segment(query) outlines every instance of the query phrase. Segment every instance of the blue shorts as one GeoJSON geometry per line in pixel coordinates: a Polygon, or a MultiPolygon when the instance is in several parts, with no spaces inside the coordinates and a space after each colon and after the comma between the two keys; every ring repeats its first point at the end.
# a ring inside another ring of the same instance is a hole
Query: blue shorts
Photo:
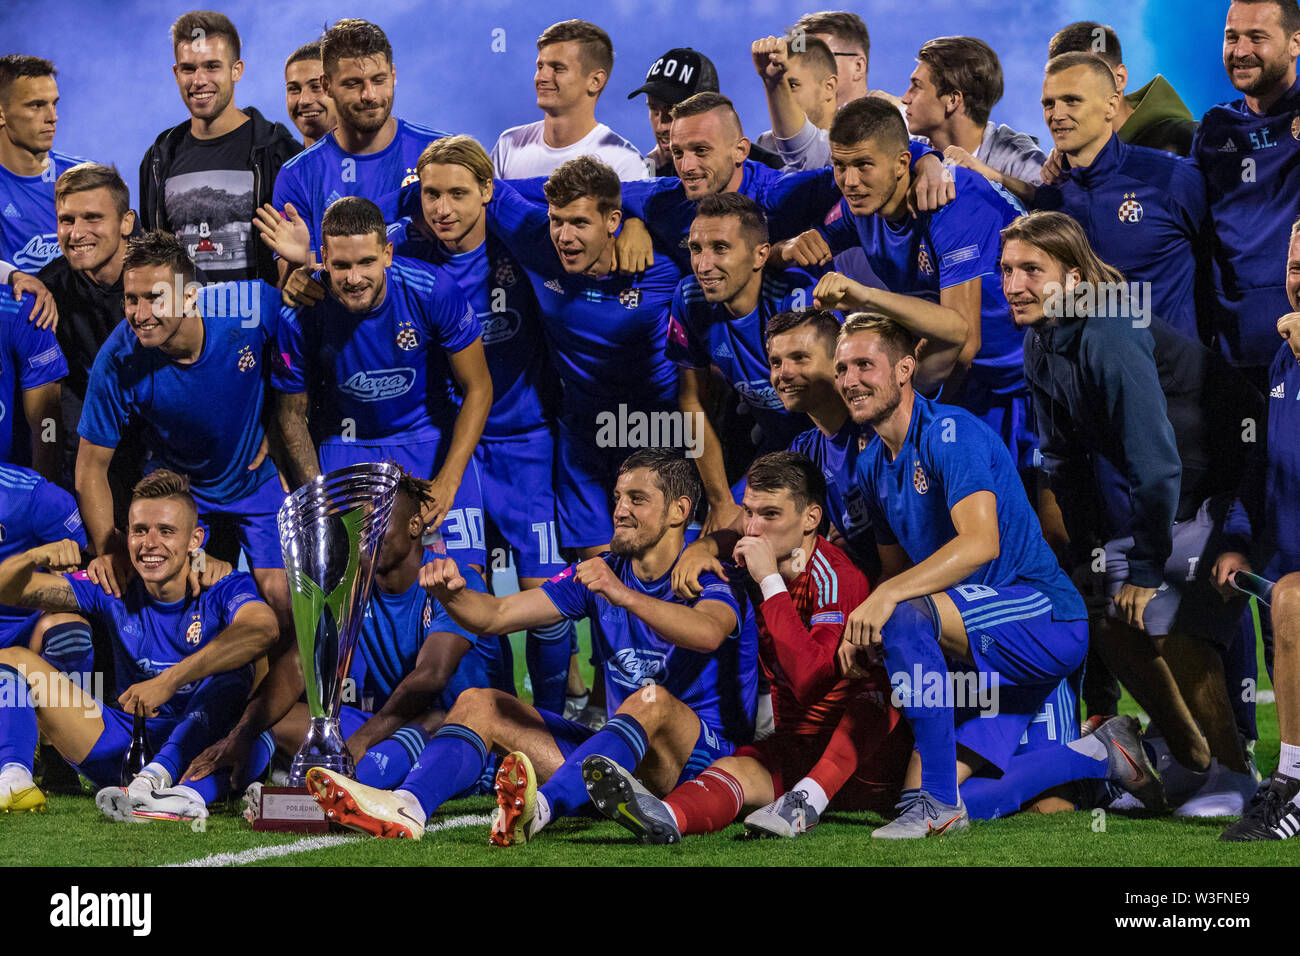
{"type": "MultiPolygon", "coordinates": [[[[714,731],[701,718],[699,736],[674,787],[678,786],[697,776],[718,759],[731,755],[735,750],[735,745],[714,731]]],[[[562,758],[567,761],[572,754],[595,733],[590,728],[540,708],[538,711],[561,753],[562,758]]]]}
{"type": "Polygon", "coordinates": [[[255,490],[243,498],[224,504],[212,503],[195,492],[199,520],[210,526],[215,534],[218,529],[232,529],[243,551],[247,554],[250,567],[254,569],[282,569],[283,563],[277,521],[278,510],[286,497],[276,474],[272,472],[270,477],[255,490]]]}
{"type": "MultiPolygon", "coordinates": [[[[328,472],[355,464],[392,461],[417,478],[431,479],[442,462],[441,439],[425,441],[382,443],[327,441],[320,445],[319,454],[322,471],[328,472]]],[[[486,567],[482,495],[479,468],[472,457],[466,468],[452,506],[445,517],[440,529],[448,555],[460,562],[486,567]]]]}
{"type": "Polygon", "coordinates": [[[568,548],[584,548],[607,544],[612,539],[611,496],[619,466],[633,449],[627,448],[599,448],[588,427],[561,417],[558,424],[554,469],[554,486],[557,508],[557,524],[561,546],[568,548]]]}
{"type": "Polygon", "coordinates": [[[556,526],[556,501],[554,489],[554,471],[555,435],[549,427],[507,438],[483,438],[475,449],[474,458],[480,470],[483,506],[489,526],[488,534],[495,544],[494,528],[511,552],[518,576],[548,578],[563,570],[567,563],[560,557],[556,526]]]}

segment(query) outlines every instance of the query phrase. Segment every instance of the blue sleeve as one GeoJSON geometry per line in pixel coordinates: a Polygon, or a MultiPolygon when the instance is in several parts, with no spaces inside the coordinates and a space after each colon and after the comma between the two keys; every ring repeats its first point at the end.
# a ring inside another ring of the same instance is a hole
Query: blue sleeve
{"type": "Polygon", "coordinates": [[[549,275],[556,273],[561,268],[549,235],[549,216],[546,206],[530,202],[505,181],[495,179],[493,198],[487,207],[489,226],[497,237],[502,241],[525,269],[549,275]]]}
{"type": "Polygon", "coordinates": [[[835,211],[839,214],[833,218],[829,217],[815,227],[825,240],[833,253],[836,254],[861,245],[861,238],[858,233],[855,219],[846,200],[841,200],[835,211]]]}
{"type": "Polygon", "coordinates": [[[908,149],[910,157],[910,166],[914,170],[917,163],[927,155],[934,155],[942,162],[944,156],[940,152],[927,142],[923,142],[917,139],[909,138],[908,149]]]}
{"type": "Polygon", "coordinates": [[[950,288],[972,279],[995,275],[1000,253],[1000,233],[1003,222],[993,216],[988,206],[973,194],[964,202],[960,193],[954,202],[931,215],[929,231],[934,254],[938,261],[940,289],[950,288]]]}
{"type": "Polygon", "coordinates": [[[473,646],[479,639],[478,637],[455,622],[443,606],[432,597],[427,597],[422,618],[422,640],[426,640],[435,633],[450,633],[463,638],[473,646]]]}
{"type": "Polygon", "coordinates": [[[68,366],[52,330],[38,328],[28,320],[35,299],[25,293],[22,298],[21,309],[17,318],[11,321],[10,340],[12,352],[10,360],[21,389],[27,390],[58,381],[68,374],[68,366]]]}
{"type": "Polygon", "coordinates": [[[505,180],[521,197],[529,202],[542,205],[547,205],[544,187],[549,177],[542,176],[522,179],[515,179],[505,180]]]}
{"type": "Polygon", "coordinates": [[[98,354],[91,371],[77,433],[89,442],[102,447],[116,448],[129,418],[128,402],[119,385],[120,368],[112,349],[116,336],[112,336],[98,354]]]}
{"type": "Polygon", "coordinates": [[[272,205],[282,213],[287,203],[292,203],[308,227],[310,235],[310,247],[313,253],[320,254],[319,217],[324,210],[315,210],[305,188],[300,171],[302,167],[301,162],[287,168],[282,166],[276,177],[272,197],[272,205]]]}
{"type": "MultiPolygon", "coordinates": [[[[811,170],[783,173],[766,184],[756,198],[768,218],[770,236],[774,242],[787,239],[820,225],[842,199],[829,167],[811,170]]],[[[856,232],[852,238],[856,245],[856,232]]]]}
{"type": "Polygon", "coordinates": [[[567,619],[577,620],[595,612],[594,596],[587,588],[576,581],[574,577],[575,565],[571,565],[554,577],[543,583],[541,587],[560,613],[567,619]]]}
{"type": "MultiPolygon", "coordinates": [[[[717,601],[727,606],[735,616],[736,623],[728,637],[734,637],[738,635],[744,616],[742,609],[743,598],[737,595],[736,588],[709,572],[702,572],[699,577],[701,592],[698,598],[693,602],[692,607],[696,607],[704,601],[717,601]]],[[[733,575],[739,576],[739,571],[728,568],[733,575]]]]}
{"type": "Polygon", "coordinates": [[[219,608],[219,630],[230,626],[239,610],[248,603],[265,603],[258,592],[254,578],[250,574],[239,572],[232,572],[208,589],[207,599],[219,608]]]}
{"type": "Polygon", "coordinates": [[[105,595],[100,586],[90,581],[85,571],[80,571],[62,575],[72,588],[74,597],[81,611],[104,621],[111,620],[112,616],[109,602],[118,600],[105,595]]]}
{"type": "Polygon", "coordinates": [[[263,342],[276,342],[280,313],[283,308],[280,291],[274,286],[258,280],[259,293],[259,306],[260,310],[257,319],[263,329],[263,342]]]}
{"type": "Polygon", "coordinates": [[[274,389],[287,394],[300,394],[306,391],[307,360],[301,321],[304,310],[282,306],[277,325],[276,351],[272,365],[271,384],[274,389]]]}
{"type": "Polygon", "coordinates": [[[679,367],[706,368],[711,364],[707,343],[699,334],[685,296],[686,287],[693,284],[693,277],[687,277],[679,283],[674,293],[669,313],[669,325],[665,353],[668,360],[679,367]]]}
{"type": "Polygon", "coordinates": [[[33,491],[30,505],[32,525],[39,540],[47,544],[67,538],[74,540],[84,549],[87,545],[85,532],[76,502],[69,493],[51,482],[41,482],[33,491]]]}
{"type": "Polygon", "coordinates": [[[982,491],[997,492],[991,463],[996,435],[967,413],[953,413],[946,417],[935,419],[929,426],[924,444],[925,463],[944,489],[946,505],[950,511],[959,502],[970,495],[982,491]]]}
{"type": "Polygon", "coordinates": [[[481,337],[482,329],[478,317],[465,298],[459,286],[444,272],[438,271],[434,293],[427,301],[426,319],[432,335],[449,354],[459,352],[481,337]]]}

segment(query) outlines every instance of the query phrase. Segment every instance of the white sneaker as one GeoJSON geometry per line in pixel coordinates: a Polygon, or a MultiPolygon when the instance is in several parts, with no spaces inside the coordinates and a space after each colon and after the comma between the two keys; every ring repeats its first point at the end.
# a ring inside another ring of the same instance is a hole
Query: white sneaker
{"type": "Polygon", "coordinates": [[[167,788],[150,790],[147,796],[135,803],[131,811],[131,817],[134,822],[147,822],[153,820],[188,821],[208,818],[208,809],[201,795],[189,786],[174,786],[167,788]]]}
{"type": "Polygon", "coordinates": [[[1204,817],[1238,817],[1244,814],[1247,806],[1258,788],[1258,784],[1249,773],[1230,771],[1213,758],[1203,786],[1174,812],[1174,816],[1195,818],[1204,817]]]}
{"type": "Polygon", "coordinates": [[[255,781],[247,787],[242,799],[245,806],[242,814],[247,823],[254,824],[260,818],[263,783],[255,781]]]}
{"type": "Polygon", "coordinates": [[[134,778],[128,787],[115,786],[101,789],[96,795],[96,806],[108,817],[119,822],[131,822],[133,809],[147,800],[151,791],[161,783],[150,773],[140,773],[134,778]]]}

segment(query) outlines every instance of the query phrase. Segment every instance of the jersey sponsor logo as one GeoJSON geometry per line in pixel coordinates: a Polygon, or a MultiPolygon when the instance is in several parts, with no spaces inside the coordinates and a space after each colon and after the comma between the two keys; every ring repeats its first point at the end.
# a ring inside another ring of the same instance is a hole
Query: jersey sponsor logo
{"type": "Polygon", "coordinates": [[[1118,217],[1121,222],[1136,223],[1140,222],[1143,214],[1143,208],[1136,197],[1136,193],[1125,193],[1118,210],[1118,217]]]}
{"type": "Polygon", "coordinates": [[[667,654],[660,652],[635,648],[624,648],[613,655],[612,661],[618,675],[627,678],[633,686],[640,686],[645,683],[663,683],[667,676],[667,654]]]}
{"type": "Polygon", "coordinates": [[[202,635],[202,621],[196,613],[194,617],[186,631],[185,638],[188,645],[197,646],[201,639],[202,635]]]}
{"type": "Polygon", "coordinates": [[[842,612],[835,611],[833,612],[824,612],[810,616],[810,625],[827,624],[844,624],[844,617],[842,612]]]}
{"type": "Polygon", "coordinates": [[[377,401],[397,397],[406,393],[413,387],[416,379],[416,371],[408,367],[399,368],[357,371],[339,386],[343,392],[362,401],[377,401]]]}
{"type": "Polygon", "coordinates": [[[930,276],[934,276],[934,269],[929,251],[923,241],[918,248],[917,265],[918,270],[922,275],[930,276]]]}
{"type": "Polygon", "coordinates": [[[917,493],[923,495],[927,493],[930,487],[928,477],[919,462],[915,466],[913,476],[913,486],[917,493]]]}
{"type": "Polygon", "coordinates": [[[642,294],[640,289],[633,288],[624,290],[618,294],[618,299],[619,303],[629,310],[637,309],[641,302],[642,294]]]}
{"type": "Polygon", "coordinates": [[[482,342],[486,346],[506,341],[516,336],[521,327],[521,320],[517,310],[508,308],[504,311],[481,313],[478,317],[482,326],[482,342]]]}
{"type": "Polygon", "coordinates": [[[395,341],[398,347],[406,351],[412,351],[418,348],[420,343],[419,335],[409,321],[404,321],[399,327],[396,336],[395,341]]]}
{"type": "Polygon", "coordinates": [[[1279,382],[1270,392],[1270,398],[1284,399],[1285,395],[1285,382],[1279,382]]]}
{"type": "Polygon", "coordinates": [[[973,244],[950,252],[941,258],[941,269],[951,268],[961,263],[972,260],[977,258],[979,254],[979,248],[978,244],[973,244]]]}
{"type": "Polygon", "coordinates": [[[511,287],[515,285],[517,281],[517,276],[512,263],[504,260],[497,264],[494,270],[494,278],[497,285],[504,287],[511,287]]]}
{"type": "Polygon", "coordinates": [[[4,206],[3,215],[8,218],[20,218],[21,214],[15,205],[11,202],[4,206]]]}
{"type": "Polygon", "coordinates": [[[42,267],[60,254],[56,234],[33,235],[21,249],[15,253],[12,264],[21,269],[25,267],[33,269],[42,267]]]}
{"type": "Polygon", "coordinates": [[[241,372],[246,372],[254,368],[257,363],[256,357],[249,345],[245,344],[240,349],[238,353],[237,369],[241,372]]]}

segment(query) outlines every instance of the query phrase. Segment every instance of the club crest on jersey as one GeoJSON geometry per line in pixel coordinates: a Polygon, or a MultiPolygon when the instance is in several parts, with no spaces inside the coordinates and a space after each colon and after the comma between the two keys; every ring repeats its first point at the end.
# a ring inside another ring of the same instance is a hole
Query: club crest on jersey
{"type": "Polygon", "coordinates": [[[618,299],[619,303],[629,310],[636,309],[640,304],[642,295],[640,289],[633,288],[624,290],[618,294],[618,299]]]}
{"type": "Polygon", "coordinates": [[[919,462],[915,466],[913,476],[913,486],[917,493],[923,495],[927,493],[929,489],[929,484],[928,477],[919,462]]]}
{"type": "Polygon", "coordinates": [[[929,277],[934,275],[934,269],[931,257],[926,245],[923,241],[918,248],[917,264],[918,272],[929,277]]]}
{"type": "Polygon", "coordinates": [[[414,169],[408,168],[404,177],[401,182],[401,187],[405,187],[413,183],[418,181],[418,174],[414,169]]]}
{"type": "Polygon", "coordinates": [[[1143,214],[1143,208],[1136,198],[1136,193],[1125,193],[1118,210],[1118,217],[1121,222],[1132,223],[1140,222],[1143,214]]]}
{"type": "Polygon", "coordinates": [[[200,642],[202,634],[202,621],[196,612],[185,634],[187,645],[195,646],[200,642]]]}
{"type": "Polygon", "coordinates": [[[416,350],[419,346],[419,336],[409,321],[404,321],[399,326],[396,336],[396,343],[399,348],[407,351],[416,350]]]}
{"type": "Polygon", "coordinates": [[[255,367],[257,363],[255,355],[249,345],[244,345],[239,349],[238,356],[237,367],[240,372],[246,372],[255,367]]]}
{"type": "Polygon", "coordinates": [[[502,287],[511,287],[517,282],[517,277],[511,262],[507,261],[500,261],[496,267],[494,274],[496,284],[502,287]]]}

